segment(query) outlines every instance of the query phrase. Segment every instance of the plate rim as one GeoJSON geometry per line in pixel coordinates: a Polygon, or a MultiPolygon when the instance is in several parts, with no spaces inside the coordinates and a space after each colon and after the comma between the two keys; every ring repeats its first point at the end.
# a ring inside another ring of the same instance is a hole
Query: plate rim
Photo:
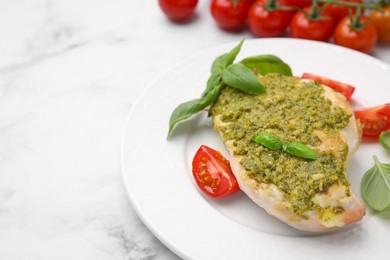
{"type": "MultiPolygon", "coordinates": [[[[164,235],[159,232],[153,224],[149,222],[147,218],[141,210],[136,200],[132,194],[128,179],[127,172],[125,165],[125,154],[124,149],[127,130],[131,127],[129,122],[138,105],[153,86],[162,78],[167,74],[171,72],[176,68],[195,58],[220,49],[224,49],[228,50],[227,46],[232,46],[240,41],[233,41],[214,46],[213,47],[204,49],[189,56],[165,69],[157,76],[152,80],[136,99],[134,103],[131,106],[124,122],[124,126],[121,135],[120,153],[121,173],[121,177],[126,191],[127,197],[137,215],[152,234],[168,248],[178,256],[186,259],[191,258],[191,254],[180,248],[175,247],[164,235]]],[[[330,43],[299,39],[283,38],[270,38],[264,39],[246,39],[245,42],[262,41],[272,41],[287,42],[291,41],[298,42],[304,42],[320,46],[326,46],[326,48],[333,48],[349,52],[353,55],[357,55],[359,56],[364,55],[366,59],[390,70],[390,65],[370,55],[359,52],[342,46],[338,46],[330,43]]]]}

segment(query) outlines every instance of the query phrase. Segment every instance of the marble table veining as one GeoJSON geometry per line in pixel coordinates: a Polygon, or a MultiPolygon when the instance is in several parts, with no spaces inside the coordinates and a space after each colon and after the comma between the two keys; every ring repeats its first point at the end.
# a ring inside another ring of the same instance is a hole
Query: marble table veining
{"type": "MultiPolygon", "coordinates": [[[[0,0],[0,242],[0,259],[179,259],[155,238],[139,219],[129,203],[122,183],[119,154],[121,134],[128,111],[136,99],[149,84],[169,67],[199,51],[224,43],[252,37],[249,32],[229,33],[221,30],[213,23],[208,8],[209,1],[200,0],[196,15],[192,21],[186,24],[173,24],[162,15],[156,1],[128,0],[0,0]]],[[[385,46],[378,46],[372,54],[390,64],[390,48],[385,46]]]]}

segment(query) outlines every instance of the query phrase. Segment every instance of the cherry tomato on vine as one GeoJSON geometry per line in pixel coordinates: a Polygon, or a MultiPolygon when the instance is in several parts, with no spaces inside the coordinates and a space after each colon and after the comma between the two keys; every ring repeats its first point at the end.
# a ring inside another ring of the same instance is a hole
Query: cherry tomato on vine
{"type": "Polygon", "coordinates": [[[347,98],[345,99],[350,99],[356,88],[348,84],[321,76],[310,73],[302,73],[304,74],[300,77],[303,79],[310,79],[325,85],[342,94],[347,98]]]}
{"type": "Polygon", "coordinates": [[[165,15],[171,19],[171,20],[181,22],[179,21],[184,21],[186,20],[193,14],[198,2],[198,0],[159,0],[159,4],[161,9],[165,15]]]}
{"type": "Polygon", "coordinates": [[[390,43],[390,6],[386,6],[381,8],[382,12],[375,11],[371,11],[370,16],[370,18],[373,23],[377,29],[378,37],[378,41],[384,43],[390,43]]]}
{"type": "Polygon", "coordinates": [[[254,2],[249,10],[248,17],[248,24],[251,31],[255,36],[260,37],[272,37],[281,36],[286,30],[289,25],[292,18],[295,12],[291,10],[282,10],[275,6],[275,0],[268,1],[266,0],[259,0],[254,2]]]}
{"type": "Polygon", "coordinates": [[[390,129],[390,103],[388,103],[383,105],[364,109],[356,110],[354,112],[355,117],[360,120],[363,128],[363,136],[372,137],[379,137],[380,133],[389,129],[390,129]]]}
{"type": "MultiPolygon", "coordinates": [[[[333,18],[336,23],[346,16],[348,16],[350,11],[354,12],[356,11],[354,7],[351,7],[334,4],[329,4],[325,7],[325,11],[324,12],[328,15],[333,18]]],[[[360,0],[343,0],[344,2],[357,3],[361,3],[364,1],[360,0]]]]}
{"type": "MultiPolygon", "coordinates": [[[[325,16],[316,17],[314,20],[300,11],[294,14],[294,16],[290,24],[290,35],[295,38],[300,38],[319,41],[328,41],[332,34],[334,30],[334,23],[333,18],[325,16]]],[[[303,10],[310,14],[311,8],[312,7],[307,7],[303,10]]]]}
{"type": "Polygon", "coordinates": [[[192,166],[192,172],[195,180],[197,184],[202,191],[208,195],[212,197],[221,197],[229,195],[239,190],[239,187],[236,179],[231,170],[229,161],[218,151],[204,145],[202,145],[198,150],[195,155],[193,159],[192,166]]]}
{"type": "Polygon", "coordinates": [[[338,24],[335,30],[334,35],[334,40],[335,44],[350,48],[366,53],[370,53],[375,46],[377,41],[377,31],[374,25],[366,16],[361,16],[360,22],[365,25],[360,28],[356,29],[353,26],[353,21],[352,24],[349,17],[344,17],[338,24]]]}
{"type": "Polygon", "coordinates": [[[280,4],[286,6],[296,7],[303,8],[311,5],[311,0],[280,0],[280,4]]]}
{"type": "Polygon", "coordinates": [[[229,30],[235,30],[241,28],[245,24],[248,12],[250,7],[252,3],[252,0],[212,0],[210,8],[211,9],[211,13],[214,19],[219,26],[224,29],[229,30]]]}

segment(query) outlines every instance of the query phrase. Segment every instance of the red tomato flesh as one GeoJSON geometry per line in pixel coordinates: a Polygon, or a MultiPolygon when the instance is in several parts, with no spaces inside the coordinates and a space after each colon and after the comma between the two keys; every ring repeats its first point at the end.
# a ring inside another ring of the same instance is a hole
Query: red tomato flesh
{"type": "Polygon", "coordinates": [[[198,150],[193,159],[192,166],[192,172],[195,180],[197,184],[202,191],[208,195],[212,197],[223,197],[231,194],[239,190],[239,187],[236,179],[231,170],[229,161],[218,151],[204,145],[202,145],[198,150]]]}
{"type": "Polygon", "coordinates": [[[349,100],[354,92],[356,88],[348,84],[331,79],[321,76],[309,73],[305,73],[300,77],[303,79],[310,79],[325,85],[342,94],[349,100]]]}
{"type": "Polygon", "coordinates": [[[380,134],[382,132],[390,129],[390,102],[381,106],[372,107],[363,109],[355,110],[354,113],[355,117],[361,122],[363,129],[363,136],[370,137],[378,137],[380,134]]]}

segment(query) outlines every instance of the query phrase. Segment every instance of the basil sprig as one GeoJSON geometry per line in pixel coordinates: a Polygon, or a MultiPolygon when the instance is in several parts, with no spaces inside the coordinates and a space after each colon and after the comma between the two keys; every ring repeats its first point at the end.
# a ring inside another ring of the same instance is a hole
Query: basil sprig
{"type": "Polygon", "coordinates": [[[275,150],[281,150],[295,156],[307,159],[311,159],[313,160],[317,159],[317,154],[309,147],[304,144],[297,142],[284,142],[278,137],[274,135],[270,134],[263,134],[259,135],[256,135],[251,138],[254,141],[270,149],[275,150]]]}
{"type": "Polygon", "coordinates": [[[265,88],[259,81],[259,80],[252,70],[240,63],[236,63],[229,66],[223,71],[222,76],[222,81],[226,84],[230,86],[238,89],[246,93],[251,94],[260,94],[265,92],[265,88]]]}
{"type": "Polygon", "coordinates": [[[226,85],[232,87],[249,94],[260,94],[265,92],[265,88],[259,81],[254,71],[264,75],[268,73],[278,73],[289,76],[292,75],[291,70],[287,64],[277,57],[272,55],[262,55],[246,58],[241,62],[233,64],[236,57],[240,51],[244,40],[243,40],[230,51],[216,58],[213,62],[211,68],[211,74],[207,82],[206,88],[202,93],[200,98],[195,99],[182,103],[175,108],[170,117],[169,124],[168,138],[169,138],[176,124],[203,110],[214,103],[217,99],[223,86],[226,85]]]}
{"type": "Polygon", "coordinates": [[[223,71],[231,64],[233,63],[240,50],[243,43],[243,39],[240,43],[229,52],[222,55],[216,58],[212,64],[211,69],[211,74],[207,82],[206,89],[202,94],[200,98],[185,102],[177,106],[170,116],[169,125],[168,138],[169,138],[175,125],[179,122],[184,120],[197,113],[201,111],[213,103],[214,103],[218,96],[223,85],[222,76],[223,71]]]}
{"type": "Polygon", "coordinates": [[[363,197],[370,206],[376,210],[380,211],[390,206],[390,164],[384,164],[380,162],[376,156],[374,156],[375,165],[366,172],[361,182],[361,189],[363,197]]]}

